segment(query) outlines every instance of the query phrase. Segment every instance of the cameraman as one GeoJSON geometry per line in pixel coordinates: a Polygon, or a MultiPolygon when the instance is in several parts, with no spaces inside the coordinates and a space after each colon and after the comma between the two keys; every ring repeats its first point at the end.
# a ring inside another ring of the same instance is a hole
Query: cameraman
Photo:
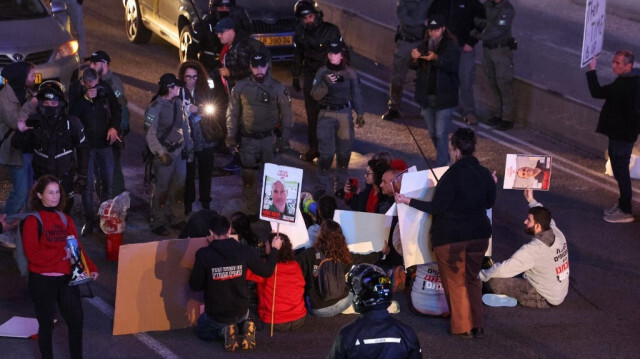
{"type": "Polygon", "coordinates": [[[96,70],[90,67],[83,71],[81,80],[82,88],[84,95],[76,101],[70,109],[70,114],[79,118],[84,127],[90,150],[87,177],[88,186],[82,190],[82,199],[85,218],[85,224],[82,229],[81,236],[91,235],[95,226],[97,212],[93,195],[94,191],[94,176],[98,179],[100,184],[98,196],[101,203],[111,198],[114,166],[113,152],[111,147],[116,141],[121,142],[117,131],[120,127],[121,117],[121,108],[113,91],[106,83],[101,83],[96,70]]]}

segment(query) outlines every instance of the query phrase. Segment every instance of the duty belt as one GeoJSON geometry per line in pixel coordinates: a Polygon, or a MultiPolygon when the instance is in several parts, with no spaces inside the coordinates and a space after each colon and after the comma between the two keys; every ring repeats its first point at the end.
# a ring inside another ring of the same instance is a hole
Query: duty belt
{"type": "Polygon", "coordinates": [[[272,136],[272,131],[270,130],[268,131],[267,131],[259,133],[253,133],[241,132],[241,136],[255,139],[261,139],[272,136]]]}
{"type": "Polygon", "coordinates": [[[347,104],[340,104],[336,105],[332,104],[320,104],[320,109],[332,111],[339,111],[350,107],[349,103],[345,103],[347,104]]]}
{"type": "Polygon", "coordinates": [[[417,42],[421,40],[420,38],[416,38],[400,35],[402,34],[398,34],[398,40],[401,40],[407,42],[417,42]]]}
{"type": "Polygon", "coordinates": [[[173,152],[178,149],[181,148],[182,148],[184,142],[185,141],[181,140],[173,143],[165,143],[164,142],[163,147],[165,147],[168,152],[173,152]]]}
{"type": "Polygon", "coordinates": [[[494,44],[483,44],[483,47],[487,49],[495,49],[503,47],[509,47],[509,41],[506,42],[494,44]]]}

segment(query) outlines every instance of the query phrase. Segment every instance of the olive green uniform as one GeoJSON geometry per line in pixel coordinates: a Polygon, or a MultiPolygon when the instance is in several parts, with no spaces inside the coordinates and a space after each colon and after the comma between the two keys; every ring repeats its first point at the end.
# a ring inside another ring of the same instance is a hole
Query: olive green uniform
{"type": "MultiPolygon", "coordinates": [[[[114,92],[116,98],[122,109],[121,122],[120,130],[118,128],[119,137],[124,141],[124,137],[129,131],[129,120],[130,114],[127,106],[128,102],[125,93],[124,87],[121,80],[111,70],[102,76],[102,79],[110,85],[114,92]]],[[[125,183],[121,161],[121,154],[124,147],[124,143],[125,142],[112,145],[114,161],[114,168],[112,188],[112,194],[117,195],[125,191],[125,183]]]]}

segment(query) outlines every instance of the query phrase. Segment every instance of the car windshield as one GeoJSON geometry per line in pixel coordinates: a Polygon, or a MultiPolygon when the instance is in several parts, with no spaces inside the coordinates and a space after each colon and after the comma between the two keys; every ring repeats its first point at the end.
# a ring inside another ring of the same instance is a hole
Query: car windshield
{"type": "Polygon", "coordinates": [[[48,12],[40,0],[2,0],[0,3],[0,21],[39,18],[48,16],[48,12]]]}

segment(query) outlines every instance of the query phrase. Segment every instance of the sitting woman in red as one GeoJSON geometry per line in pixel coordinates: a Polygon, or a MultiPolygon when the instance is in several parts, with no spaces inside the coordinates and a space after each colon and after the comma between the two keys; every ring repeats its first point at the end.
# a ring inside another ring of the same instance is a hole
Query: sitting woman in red
{"type": "MultiPolygon", "coordinates": [[[[278,234],[282,240],[282,246],[279,251],[276,268],[273,275],[268,278],[258,276],[248,270],[246,279],[256,282],[258,287],[258,310],[261,321],[267,324],[271,324],[273,320],[275,330],[288,331],[301,327],[304,323],[306,312],[304,300],[304,291],[305,283],[300,266],[296,260],[291,242],[286,234],[278,234]],[[274,282],[275,286],[275,311],[273,314],[274,292],[274,282]]],[[[276,237],[276,233],[270,233],[268,240],[267,252],[270,248],[271,241],[276,237]]]]}
{"type": "MultiPolygon", "coordinates": [[[[22,229],[22,238],[25,255],[28,261],[28,290],[35,307],[35,312],[39,325],[38,342],[42,358],[53,358],[52,340],[56,304],[68,327],[69,352],[71,358],[82,358],[83,312],[78,287],[69,285],[71,274],[70,252],[66,251],[67,236],[72,235],[78,238],[73,220],[61,211],[65,206],[66,195],[55,177],[48,175],[42,176],[30,191],[30,205],[33,210],[37,211],[42,221],[41,225],[34,215],[27,216],[22,229]],[[66,225],[61,217],[66,216],[66,225]]],[[[94,280],[98,277],[97,267],[85,256],[87,265],[94,280]]]]}

